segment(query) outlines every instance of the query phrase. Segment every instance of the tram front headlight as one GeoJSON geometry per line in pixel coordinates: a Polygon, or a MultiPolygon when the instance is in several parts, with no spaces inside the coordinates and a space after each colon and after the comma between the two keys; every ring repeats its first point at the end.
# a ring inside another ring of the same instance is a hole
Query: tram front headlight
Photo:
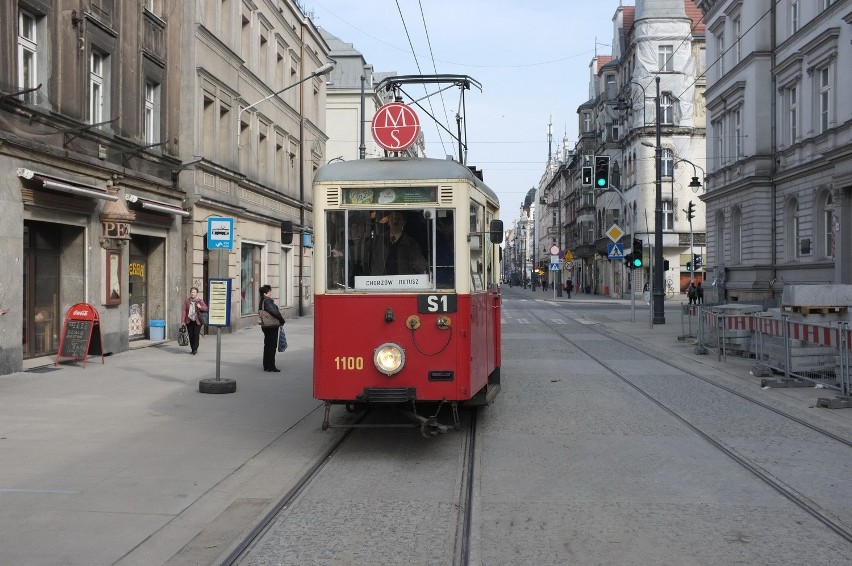
{"type": "Polygon", "coordinates": [[[405,361],[405,352],[401,347],[393,343],[385,343],[374,350],[374,364],[377,369],[384,374],[389,376],[397,373],[403,368],[405,361]]]}

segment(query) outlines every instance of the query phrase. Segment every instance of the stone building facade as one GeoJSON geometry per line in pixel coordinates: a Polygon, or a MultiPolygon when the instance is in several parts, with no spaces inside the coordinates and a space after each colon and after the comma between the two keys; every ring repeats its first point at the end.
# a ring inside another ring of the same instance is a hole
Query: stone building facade
{"type": "Polygon", "coordinates": [[[3,3],[0,12],[0,207],[0,246],[5,263],[0,273],[0,307],[7,309],[0,334],[0,374],[21,370],[24,359],[57,356],[62,341],[65,317],[76,303],[91,305],[98,313],[97,333],[104,352],[122,352],[136,340],[149,338],[151,321],[176,319],[183,293],[181,238],[183,219],[189,216],[184,193],[173,181],[173,170],[180,168],[180,136],[176,102],[181,94],[172,56],[181,50],[162,15],[169,2],[69,1],[22,0],[3,3]]]}
{"type": "Polygon", "coordinates": [[[845,94],[852,90],[852,75],[848,71],[852,62],[852,2],[842,0],[798,1],[758,1],[698,0],[708,28],[707,108],[708,112],[708,184],[704,198],[707,208],[709,265],[713,270],[714,288],[720,300],[742,301],[778,298],[785,285],[808,283],[852,283],[852,105],[845,94]]]}

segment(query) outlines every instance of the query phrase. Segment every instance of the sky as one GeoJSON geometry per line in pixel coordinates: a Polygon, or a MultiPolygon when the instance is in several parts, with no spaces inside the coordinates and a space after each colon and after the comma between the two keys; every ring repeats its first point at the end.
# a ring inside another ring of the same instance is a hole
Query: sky
{"type": "MultiPolygon", "coordinates": [[[[596,53],[610,56],[614,14],[619,5],[633,5],[632,1],[604,0],[372,0],[363,2],[348,0],[301,0],[301,4],[314,23],[360,51],[376,72],[395,72],[399,75],[428,74],[466,74],[482,85],[482,92],[472,88],[465,96],[469,164],[482,168],[485,182],[497,193],[501,204],[501,217],[507,226],[516,219],[528,190],[538,186],[548,160],[548,124],[552,124],[552,155],[561,149],[565,137],[573,149],[578,137],[577,107],[589,99],[589,64],[596,53]]],[[[443,144],[431,119],[417,110],[425,135],[427,157],[438,158],[457,153],[456,144],[443,132],[443,144]]],[[[456,131],[454,118],[459,102],[457,88],[444,92],[443,103],[438,96],[430,98],[438,116],[450,116],[449,130],[456,131]]]]}

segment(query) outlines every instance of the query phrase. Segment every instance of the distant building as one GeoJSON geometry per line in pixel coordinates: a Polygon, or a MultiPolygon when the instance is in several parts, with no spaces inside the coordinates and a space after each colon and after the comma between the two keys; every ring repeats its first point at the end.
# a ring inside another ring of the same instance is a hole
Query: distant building
{"type": "Polygon", "coordinates": [[[693,269],[693,255],[703,255],[705,240],[704,212],[693,177],[704,184],[705,126],[703,109],[704,71],[704,24],[693,0],[637,0],[636,6],[619,7],[613,18],[614,30],[611,55],[595,55],[590,65],[589,99],[578,107],[580,136],[570,160],[560,166],[545,191],[561,195],[563,229],[567,246],[574,256],[572,280],[591,292],[622,296],[640,292],[650,277],[650,246],[654,244],[656,200],[656,124],[659,119],[661,134],[661,153],[663,257],[671,267],[665,275],[667,287],[678,293],[694,278],[702,279],[703,271],[693,269]],[[616,224],[622,231],[620,242],[626,255],[632,251],[634,238],[640,241],[644,260],[641,269],[628,270],[623,259],[608,260],[609,229],[616,224]],[[594,167],[594,156],[609,156],[608,185],[614,190],[602,191],[582,183],[583,167],[594,167]],[[696,206],[696,215],[690,224],[684,211],[691,200],[696,206]],[[659,82],[660,114],[656,115],[656,78],[659,82]]]}
{"type": "Polygon", "coordinates": [[[737,1],[729,0],[698,0],[709,31],[706,103],[708,112],[708,184],[703,198],[707,206],[708,240],[708,267],[712,272],[718,299],[745,301],[779,296],[784,285],[800,283],[852,283],[852,108],[848,93],[852,91],[852,27],[852,2],[833,0],[776,2],[772,0],[737,1]]]}

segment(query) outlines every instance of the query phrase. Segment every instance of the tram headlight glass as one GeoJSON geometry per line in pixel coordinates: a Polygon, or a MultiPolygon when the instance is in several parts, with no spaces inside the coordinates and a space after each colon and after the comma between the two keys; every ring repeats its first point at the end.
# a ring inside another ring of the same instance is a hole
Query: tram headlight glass
{"type": "Polygon", "coordinates": [[[399,345],[392,343],[385,343],[374,350],[374,366],[382,373],[389,376],[397,373],[403,368],[405,361],[405,352],[399,345]]]}

